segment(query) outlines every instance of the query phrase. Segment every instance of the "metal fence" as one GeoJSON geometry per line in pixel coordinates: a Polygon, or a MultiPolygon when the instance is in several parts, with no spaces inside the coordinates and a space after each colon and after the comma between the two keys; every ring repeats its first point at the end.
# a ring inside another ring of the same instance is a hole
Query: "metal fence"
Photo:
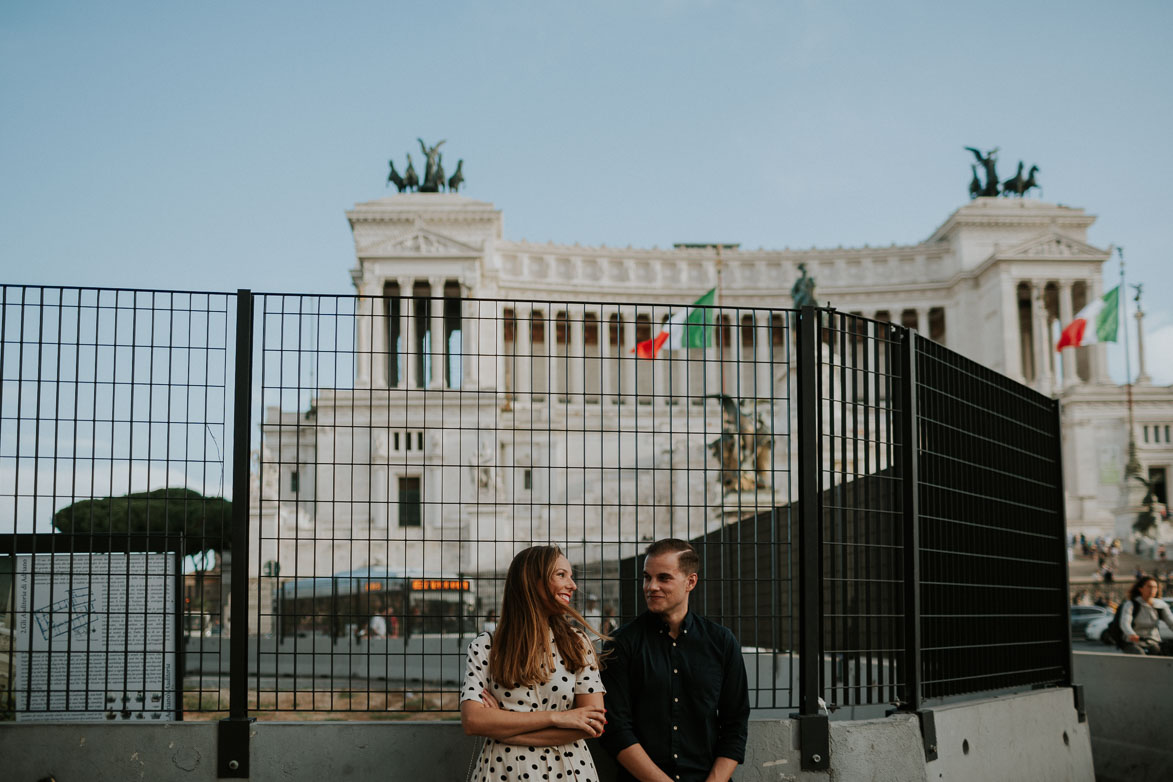
{"type": "Polygon", "coordinates": [[[754,707],[818,716],[822,708],[874,704],[920,710],[926,698],[1070,681],[1057,404],[899,326],[825,309],[779,310],[460,298],[460,289],[400,291],[392,284],[382,297],[4,287],[0,313],[0,581],[8,719],[166,719],[320,712],[366,719],[455,710],[467,642],[496,619],[505,569],[514,553],[531,544],[557,543],[575,566],[578,610],[598,629],[614,628],[642,611],[638,556],[649,541],[670,536],[692,540],[703,560],[693,607],[730,627],[743,644],[754,707]],[[667,340],[653,359],[643,343],[667,340]]]}

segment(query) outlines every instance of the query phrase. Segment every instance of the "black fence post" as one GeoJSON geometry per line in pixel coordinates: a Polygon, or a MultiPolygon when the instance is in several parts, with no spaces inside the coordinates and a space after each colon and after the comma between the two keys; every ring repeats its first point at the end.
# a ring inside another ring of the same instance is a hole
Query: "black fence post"
{"type": "Polygon", "coordinates": [[[1068,540],[1066,522],[1065,493],[1062,462],[1061,405],[1059,399],[1052,400],[1053,410],[1051,418],[1055,483],[1055,501],[1057,505],[1057,530],[1060,540],[1059,560],[1062,564],[1063,582],[1060,591],[1063,601],[1060,611],[1062,637],[1066,638],[1066,647],[1064,651],[1065,674],[1061,684],[1072,688],[1074,701],[1080,723],[1086,721],[1086,710],[1084,698],[1083,686],[1074,682],[1073,640],[1071,636],[1071,626],[1070,567],[1066,549],[1074,544],[1068,540]]]}
{"type": "Polygon", "coordinates": [[[901,477],[903,538],[904,666],[901,678],[905,686],[900,709],[915,712],[921,709],[922,691],[919,511],[918,460],[919,445],[917,411],[916,346],[917,333],[910,329],[901,329],[899,345],[900,356],[899,399],[897,433],[900,446],[900,473],[901,477]]]}
{"type": "Polygon", "coordinates": [[[823,663],[822,602],[822,537],[821,532],[822,500],[820,488],[821,467],[819,442],[821,430],[819,388],[820,310],[805,306],[797,315],[798,324],[797,357],[799,513],[799,715],[798,713],[802,770],[826,770],[830,768],[828,715],[819,712],[823,663]]]}
{"type": "Polygon", "coordinates": [[[917,354],[919,337],[915,329],[902,328],[899,341],[900,369],[896,433],[900,449],[901,500],[903,532],[904,665],[901,677],[904,689],[900,710],[917,713],[919,719],[926,762],[936,760],[938,756],[934,716],[931,710],[922,710],[923,690],[922,668],[921,596],[919,504],[919,452],[920,448],[917,388],[917,354]]]}
{"type": "Polygon", "coordinates": [[[229,666],[229,717],[218,724],[218,778],[249,778],[249,736],[251,720],[248,716],[248,662],[249,640],[248,614],[249,574],[249,508],[253,342],[253,296],[250,290],[238,289],[237,295],[235,387],[233,412],[232,559],[231,576],[229,666]]]}

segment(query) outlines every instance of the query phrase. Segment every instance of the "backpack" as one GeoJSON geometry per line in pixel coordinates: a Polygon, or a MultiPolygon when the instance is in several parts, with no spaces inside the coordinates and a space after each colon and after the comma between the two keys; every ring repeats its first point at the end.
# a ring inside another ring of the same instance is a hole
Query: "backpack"
{"type": "MultiPolygon", "coordinates": [[[[1114,616],[1111,622],[1105,631],[1105,635],[1112,643],[1118,647],[1126,643],[1121,626],[1122,610],[1124,606],[1133,601],[1123,601],[1118,607],[1114,616]]],[[[1133,617],[1137,616],[1139,605],[1134,605],[1133,612],[1133,617]]]]}

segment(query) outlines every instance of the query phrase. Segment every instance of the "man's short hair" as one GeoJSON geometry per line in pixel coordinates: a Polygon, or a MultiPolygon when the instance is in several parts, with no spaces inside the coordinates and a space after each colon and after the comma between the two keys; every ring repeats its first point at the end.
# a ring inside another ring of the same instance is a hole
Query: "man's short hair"
{"type": "Polygon", "coordinates": [[[656,541],[649,545],[645,551],[645,557],[657,556],[661,554],[678,553],[677,567],[686,575],[698,573],[700,564],[700,559],[695,549],[686,541],[674,538],[669,538],[656,541]]]}

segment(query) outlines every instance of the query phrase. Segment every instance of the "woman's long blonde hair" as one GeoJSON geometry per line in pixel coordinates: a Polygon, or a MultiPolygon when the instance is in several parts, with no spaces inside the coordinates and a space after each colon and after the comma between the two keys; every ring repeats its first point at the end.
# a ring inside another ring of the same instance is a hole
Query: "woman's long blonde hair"
{"type": "Polygon", "coordinates": [[[576,673],[588,665],[589,657],[584,636],[571,625],[572,618],[601,637],[597,629],[591,628],[574,608],[556,603],[548,585],[561,550],[556,546],[533,546],[518,553],[512,561],[506,576],[499,624],[493,636],[489,661],[489,674],[494,681],[505,687],[532,686],[547,681],[554,668],[554,654],[548,642],[547,627],[553,631],[555,643],[567,667],[576,673]]]}

